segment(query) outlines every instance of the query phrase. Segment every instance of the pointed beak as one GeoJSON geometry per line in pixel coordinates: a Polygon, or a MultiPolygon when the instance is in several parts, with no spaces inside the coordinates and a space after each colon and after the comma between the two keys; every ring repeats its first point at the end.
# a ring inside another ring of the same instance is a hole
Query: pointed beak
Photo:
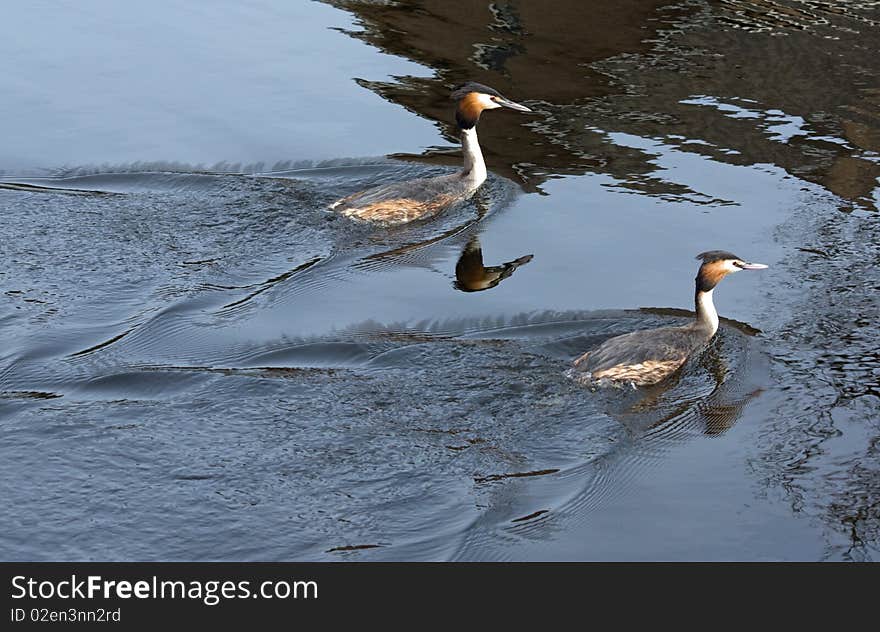
{"type": "Polygon", "coordinates": [[[500,105],[517,111],[526,112],[533,112],[530,108],[507,99],[502,97],[497,97],[496,102],[500,105]]]}
{"type": "Polygon", "coordinates": [[[749,262],[744,264],[739,267],[744,270],[756,270],[767,269],[768,267],[767,265],[759,263],[753,263],[749,262]]]}

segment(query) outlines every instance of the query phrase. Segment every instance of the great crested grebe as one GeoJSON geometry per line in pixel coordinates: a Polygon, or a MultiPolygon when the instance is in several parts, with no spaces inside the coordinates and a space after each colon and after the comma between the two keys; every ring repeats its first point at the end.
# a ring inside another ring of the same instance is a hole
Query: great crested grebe
{"type": "Polygon", "coordinates": [[[696,258],[703,261],[695,280],[695,295],[696,317],[692,323],[678,327],[667,327],[637,331],[611,338],[595,349],[582,355],[574,361],[573,377],[581,381],[629,383],[639,387],[656,383],[670,375],[682,366],[690,355],[702,348],[717,332],[719,321],[712,297],[715,286],[728,274],[742,270],[755,270],[768,268],[763,264],[746,262],[732,253],[723,251],[710,251],[699,254],[696,258]]]}
{"type": "Polygon", "coordinates": [[[517,268],[533,260],[533,255],[530,254],[496,266],[484,266],[481,246],[478,235],[474,235],[468,241],[457,262],[455,270],[456,280],[453,284],[455,288],[464,292],[474,292],[486,290],[495,287],[503,280],[511,276],[517,268]]]}
{"type": "Polygon", "coordinates": [[[504,107],[524,112],[531,112],[530,108],[508,100],[492,88],[471,81],[456,89],[451,96],[456,102],[455,118],[460,129],[464,158],[463,168],[459,173],[380,186],[350,195],[331,204],[329,208],[353,219],[385,225],[394,225],[431,217],[451,205],[467,198],[486,180],[487,171],[476,133],[476,126],[482,111],[504,107]]]}

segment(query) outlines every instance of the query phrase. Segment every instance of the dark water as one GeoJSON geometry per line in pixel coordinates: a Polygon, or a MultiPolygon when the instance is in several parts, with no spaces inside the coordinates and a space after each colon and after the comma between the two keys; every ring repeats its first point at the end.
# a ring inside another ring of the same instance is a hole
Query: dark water
{"type": "Polygon", "coordinates": [[[425,2],[215,3],[210,11],[162,3],[139,8],[110,3],[21,5],[0,26],[7,95],[0,104],[0,336],[0,493],[5,505],[1,559],[790,559],[871,560],[880,556],[880,358],[878,336],[880,158],[879,9],[872,2],[557,2],[444,3],[425,2]],[[771,267],[724,281],[715,300],[724,319],[713,344],[668,383],[647,390],[588,390],[564,377],[571,359],[615,333],[687,321],[697,252],[718,247],[771,267]],[[492,176],[473,199],[430,222],[389,230],[369,229],[325,213],[327,202],[370,185],[449,171],[458,162],[448,88],[467,79],[484,82],[537,111],[530,117],[507,111],[486,113],[478,129],[492,176]],[[478,244],[486,267],[523,258],[518,268],[485,291],[460,292],[478,244]]]}

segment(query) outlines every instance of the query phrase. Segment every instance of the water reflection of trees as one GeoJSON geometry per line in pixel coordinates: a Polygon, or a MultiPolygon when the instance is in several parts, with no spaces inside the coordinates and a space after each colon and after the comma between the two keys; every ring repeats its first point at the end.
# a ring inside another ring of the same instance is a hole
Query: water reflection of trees
{"type": "MultiPolygon", "coordinates": [[[[647,52],[651,45],[647,42],[660,26],[655,10],[667,3],[655,0],[603,0],[585,5],[577,0],[555,2],[550,6],[540,2],[448,3],[440,0],[406,1],[389,4],[348,0],[329,0],[330,4],[354,13],[364,30],[347,32],[390,54],[407,58],[435,70],[434,77],[398,77],[396,82],[358,80],[360,84],[407,109],[436,122],[446,140],[457,143],[457,131],[451,121],[450,87],[469,79],[490,85],[512,98],[546,105],[573,104],[615,92],[605,75],[590,67],[592,63],[620,52],[647,52]]],[[[480,126],[481,141],[489,168],[532,189],[552,175],[601,170],[607,159],[576,146],[560,145],[551,126],[525,123],[506,117],[496,117],[480,126]]],[[[436,164],[458,164],[458,158],[447,151],[433,150],[420,157],[436,164]]]]}
{"type": "MultiPolygon", "coordinates": [[[[662,1],[561,0],[550,5],[540,2],[443,2],[439,0],[403,0],[391,4],[355,0],[325,0],[355,15],[362,29],[347,32],[388,53],[415,61],[434,70],[433,77],[397,77],[395,81],[358,80],[363,86],[437,124],[446,140],[458,142],[450,114],[449,88],[469,78],[492,86],[514,98],[535,104],[542,115],[529,122],[499,116],[479,129],[490,168],[532,190],[554,175],[596,172],[612,174],[623,186],[648,194],[694,198],[691,190],[658,176],[653,154],[614,143],[604,132],[619,131],[665,140],[672,146],[734,164],[772,163],[805,180],[816,182],[856,205],[871,207],[880,165],[863,153],[880,151],[880,127],[875,113],[879,94],[864,82],[874,64],[872,51],[879,46],[877,29],[865,29],[872,20],[844,3],[835,8],[791,2],[760,3],[745,13],[737,0],[697,3],[673,9],[662,1]],[[712,95],[723,99],[750,98],[760,112],[780,112],[805,121],[804,132],[783,142],[773,138],[763,120],[730,118],[717,109],[681,103],[694,95],[712,95]],[[829,63],[843,55],[848,64],[829,63]],[[687,143],[694,138],[709,144],[687,143]]],[[[455,152],[436,148],[420,156],[402,157],[439,164],[458,164],[455,152]]]]}

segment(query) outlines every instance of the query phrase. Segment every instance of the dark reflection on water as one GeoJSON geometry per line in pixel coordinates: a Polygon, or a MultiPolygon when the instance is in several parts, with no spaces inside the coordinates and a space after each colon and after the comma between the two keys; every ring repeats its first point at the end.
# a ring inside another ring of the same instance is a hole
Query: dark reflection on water
{"type": "Polygon", "coordinates": [[[483,291],[495,287],[502,281],[510,277],[517,268],[531,261],[534,255],[525,255],[514,260],[493,266],[484,266],[482,248],[478,236],[474,235],[470,238],[456,263],[455,272],[456,279],[454,286],[458,289],[465,292],[472,292],[483,291]]]}
{"type": "MultiPolygon", "coordinates": [[[[375,153],[376,139],[406,160],[337,157],[318,163],[290,137],[292,160],[241,165],[217,154],[213,173],[168,159],[106,168],[75,164],[48,178],[4,176],[0,191],[0,470],[8,524],[0,538],[0,558],[17,559],[875,559],[879,556],[877,381],[878,193],[877,8],[862,2],[656,2],[445,3],[426,0],[391,4],[335,0],[342,32],[310,30],[319,50],[359,40],[372,45],[376,63],[342,102],[292,81],[285,84],[293,108],[307,96],[332,116],[331,146],[359,156],[375,153]],[[564,378],[571,359],[613,335],[691,318],[689,310],[638,305],[691,305],[694,253],[722,247],[773,264],[762,279],[725,281],[715,300],[725,318],[718,338],[673,378],[651,389],[592,391],[564,378]],[[471,200],[428,222],[383,231],[354,224],[324,210],[328,202],[368,186],[448,172],[461,161],[456,146],[428,147],[414,131],[430,120],[455,145],[448,88],[466,79],[481,81],[538,110],[536,118],[486,117],[479,132],[492,176],[471,200]],[[386,127],[357,130],[378,109],[386,127]]],[[[369,50],[360,43],[327,66],[331,86],[352,85],[347,70],[369,50]]],[[[194,113],[190,120],[210,137],[217,122],[194,113]]],[[[322,18],[336,9],[312,4],[322,18]]]]}
{"type": "MultiPolygon", "coordinates": [[[[620,52],[645,53],[651,49],[650,40],[664,24],[693,11],[688,8],[671,8],[660,15],[657,10],[668,3],[636,1],[557,2],[550,11],[538,3],[528,2],[471,3],[455,4],[432,0],[390,4],[340,0],[327,2],[353,13],[362,29],[346,32],[392,54],[424,64],[435,70],[434,77],[397,77],[395,82],[359,80],[359,84],[437,123],[447,141],[458,143],[457,132],[450,114],[448,95],[451,87],[470,79],[493,87],[514,100],[524,101],[543,115],[544,123],[522,124],[505,116],[479,127],[489,169],[533,189],[548,177],[598,170],[609,161],[607,157],[584,146],[562,143],[553,120],[553,106],[573,103],[614,93],[607,79],[590,64],[620,52]]],[[[453,164],[458,160],[440,148],[424,156],[432,164],[453,164]]]]}
{"type": "MultiPolygon", "coordinates": [[[[800,178],[821,184],[853,205],[875,208],[873,194],[880,171],[875,115],[878,97],[867,74],[873,66],[872,26],[871,3],[757,3],[730,1],[716,3],[610,2],[555,2],[551,12],[537,3],[450,4],[438,1],[406,1],[390,5],[350,0],[329,0],[355,14],[364,30],[349,33],[383,50],[435,68],[435,77],[398,77],[396,82],[360,82],[366,87],[438,123],[448,141],[457,141],[445,98],[450,86],[472,77],[529,103],[543,116],[524,133],[513,120],[498,120],[481,128],[490,168],[533,189],[550,176],[590,172],[611,173],[630,189],[656,195],[689,195],[695,192],[652,176],[651,153],[603,143],[603,132],[621,130],[645,136],[671,138],[683,149],[735,164],[774,163],[800,178]],[[769,31],[784,37],[748,37],[722,28],[728,23],[744,30],[769,31]],[[838,85],[852,86],[854,90],[826,90],[825,78],[833,76],[838,85]],[[489,51],[503,52],[488,64],[480,62],[489,51]],[[828,52],[812,53],[819,37],[828,52]],[[842,56],[848,63],[830,66],[842,56]],[[794,60],[772,64],[765,60],[794,60]]],[[[444,152],[429,152],[421,158],[433,163],[450,164],[444,152]]]]}

